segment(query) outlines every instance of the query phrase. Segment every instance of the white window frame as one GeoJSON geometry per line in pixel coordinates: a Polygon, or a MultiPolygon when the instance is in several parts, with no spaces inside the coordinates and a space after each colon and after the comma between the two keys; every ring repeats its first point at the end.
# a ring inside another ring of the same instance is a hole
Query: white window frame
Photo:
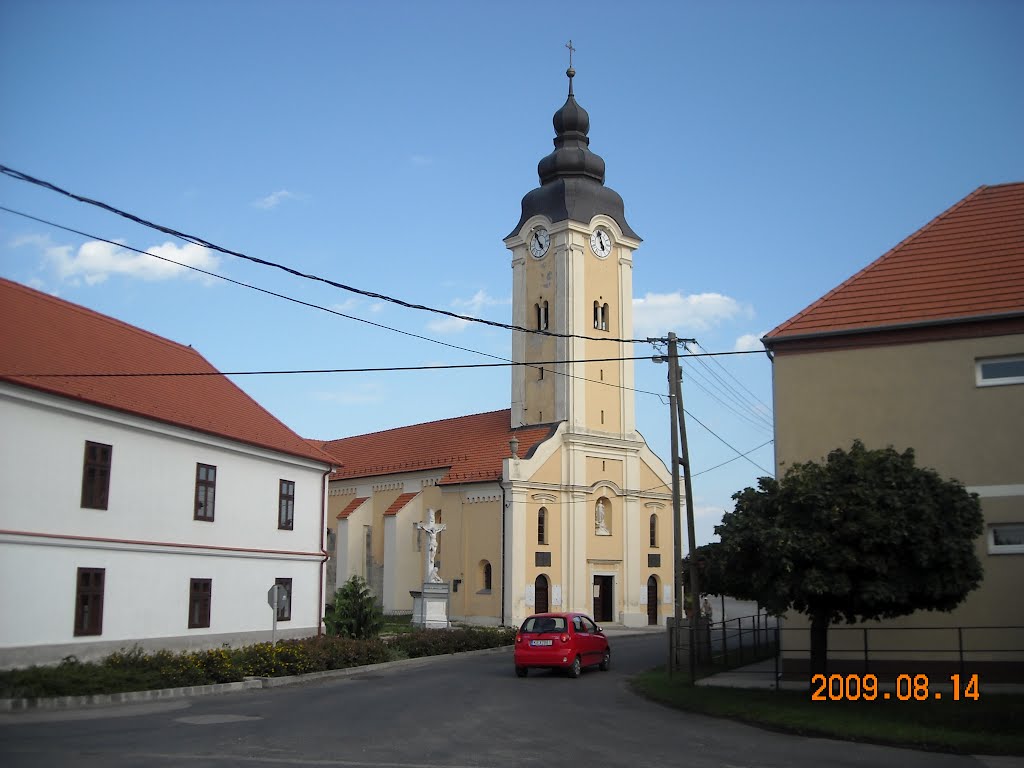
{"type": "Polygon", "coordinates": [[[1005,554],[1024,554],[1024,544],[996,545],[994,535],[995,529],[1002,527],[1007,527],[1024,528],[1024,522],[1015,522],[1013,523],[996,523],[988,525],[986,534],[988,547],[988,553],[992,555],[1005,554]]]}
{"type": "Polygon", "coordinates": [[[989,358],[980,358],[975,361],[976,382],[976,386],[981,387],[1000,386],[1016,384],[1024,384],[1024,376],[1019,376],[995,378],[984,379],[982,375],[982,368],[983,364],[1010,362],[1024,362],[1024,355],[1017,354],[1008,356],[989,358]]]}

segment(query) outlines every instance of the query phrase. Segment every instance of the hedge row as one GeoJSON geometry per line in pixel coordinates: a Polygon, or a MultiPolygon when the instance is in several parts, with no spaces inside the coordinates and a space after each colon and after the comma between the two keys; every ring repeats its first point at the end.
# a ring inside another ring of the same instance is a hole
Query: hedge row
{"type": "Polygon", "coordinates": [[[137,647],[118,650],[99,662],[86,663],[69,656],[56,666],[35,666],[23,669],[0,671],[0,698],[30,698],[92,695],[241,681],[247,676],[268,677],[285,676],[367,665],[395,659],[437,655],[509,645],[514,642],[515,629],[491,629],[420,630],[397,636],[386,642],[380,639],[359,640],[326,636],[257,644],[235,649],[224,648],[178,653],[159,651],[148,653],[137,647]]]}

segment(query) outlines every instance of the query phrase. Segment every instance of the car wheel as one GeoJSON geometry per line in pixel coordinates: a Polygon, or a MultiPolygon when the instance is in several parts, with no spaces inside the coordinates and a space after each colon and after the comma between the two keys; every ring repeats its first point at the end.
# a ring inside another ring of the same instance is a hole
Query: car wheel
{"type": "Polygon", "coordinates": [[[524,667],[516,666],[515,671],[517,677],[527,677],[528,673],[528,668],[524,667]]]}
{"type": "Polygon", "coordinates": [[[579,677],[581,672],[582,668],[581,660],[579,656],[576,656],[568,670],[568,675],[570,678],[575,679],[579,677]]]}
{"type": "Polygon", "coordinates": [[[601,671],[608,671],[610,668],[610,650],[606,649],[604,653],[601,661],[599,667],[601,671]]]}

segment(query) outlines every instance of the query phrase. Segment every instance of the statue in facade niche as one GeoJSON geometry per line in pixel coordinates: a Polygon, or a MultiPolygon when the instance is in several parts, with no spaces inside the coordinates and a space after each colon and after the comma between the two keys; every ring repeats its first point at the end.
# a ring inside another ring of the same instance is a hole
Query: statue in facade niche
{"type": "Polygon", "coordinates": [[[595,511],[595,527],[597,535],[611,535],[606,525],[605,514],[605,500],[602,498],[597,501],[595,511]]]}
{"type": "Polygon", "coordinates": [[[435,562],[438,546],[438,535],[446,529],[446,525],[435,523],[435,509],[428,508],[428,522],[425,524],[417,522],[415,525],[417,529],[426,533],[428,538],[427,547],[427,555],[424,572],[424,583],[442,583],[435,562]]]}

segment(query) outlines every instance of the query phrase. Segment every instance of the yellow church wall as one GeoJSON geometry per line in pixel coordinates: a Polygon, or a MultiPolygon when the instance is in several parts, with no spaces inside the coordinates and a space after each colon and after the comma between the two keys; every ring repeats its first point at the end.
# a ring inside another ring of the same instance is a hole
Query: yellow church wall
{"type": "MultiPolygon", "coordinates": [[[[526,260],[526,298],[527,302],[525,328],[538,328],[537,305],[548,304],[547,313],[549,329],[555,330],[554,325],[557,314],[557,297],[554,260],[552,253],[555,247],[554,243],[544,259],[536,260],[529,256],[526,260]]],[[[525,369],[525,423],[541,423],[555,420],[555,380],[557,376],[548,366],[543,371],[533,368],[525,369]]],[[[558,359],[555,337],[529,333],[525,339],[526,361],[552,361],[558,359]]]]}
{"type": "MultiPolygon", "coordinates": [[[[440,510],[441,521],[447,527],[438,538],[439,574],[442,580],[452,585],[449,607],[451,617],[475,619],[492,623],[500,613],[501,577],[501,490],[496,486],[482,488],[478,486],[431,488],[438,496],[438,502],[432,506],[440,510]],[[484,561],[491,565],[491,589],[485,590],[483,566],[484,561]]],[[[420,552],[421,563],[425,555],[420,552]]]]}
{"type": "Polygon", "coordinates": [[[609,481],[616,484],[620,488],[625,486],[624,477],[624,464],[623,460],[589,456],[586,459],[586,476],[588,484],[593,484],[603,481],[609,481]]]}
{"type": "Polygon", "coordinates": [[[373,511],[371,525],[373,529],[372,538],[372,559],[379,564],[384,562],[384,513],[403,491],[399,484],[395,484],[397,487],[379,491],[375,490],[372,495],[371,502],[373,511]]]}
{"type": "MultiPolygon", "coordinates": [[[[606,336],[610,339],[619,337],[622,318],[622,308],[619,304],[619,268],[617,255],[621,249],[616,247],[607,259],[596,258],[587,244],[582,252],[585,263],[585,283],[582,301],[585,316],[585,335],[593,337],[606,336]],[[594,302],[601,308],[607,303],[608,311],[604,318],[604,328],[594,326],[594,302]]],[[[622,394],[619,362],[603,361],[584,364],[586,411],[585,415],[587,427],[596,431],[622,433],[622,394]]],[[[584,348],[585,358],[613,358],[623,356],[620,344],[614,342],[586,341],[584,348]]]]}
{"type": "Polygon", "coordinates": [[[560,446],[551,456],[546,459],[536,471],[531,474],[530,479],[532,483],[541,484],[559,485],[562,481],[562,450],[560,446]]]}

